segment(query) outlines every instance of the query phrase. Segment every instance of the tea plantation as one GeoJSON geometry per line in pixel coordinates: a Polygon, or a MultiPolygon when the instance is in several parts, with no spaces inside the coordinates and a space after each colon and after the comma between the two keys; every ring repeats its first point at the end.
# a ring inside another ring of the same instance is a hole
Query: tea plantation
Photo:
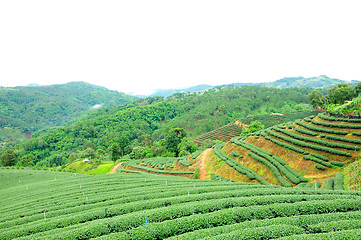
{"type": "Polygon", "coordinates": [[[287,188],[270,184],[265,185],[225,181],[193,180],[188,178],[164,175],[156,175],[128,169],[113,175],[85,175],[72,173],[14,169],[0,169],[0,239],[278,239],[361,239],[361,192],[355,191],[329,190],[314,188],[287,188]]]}

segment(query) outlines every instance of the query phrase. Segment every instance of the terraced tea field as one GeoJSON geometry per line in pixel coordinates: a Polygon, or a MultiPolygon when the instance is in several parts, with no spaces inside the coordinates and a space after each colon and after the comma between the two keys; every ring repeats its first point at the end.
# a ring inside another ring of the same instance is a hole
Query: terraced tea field
{"type": "Polygon", "coordinates": [[[0,169],[0,239],[278,239],[341,239],[361,239],[361,192],[326,190],[314,188],[286,188],[270,184],[264,185],[223,181],[192,180],[187,178],[151,174],[130,170],[110,175],[97,175],[93,176],[70,173],[26,170],[0,169]]]}
{"type": "Polygon", "coordinates": [[[235,123],[232,123],[212,131],[204,134],[200,136],[194,140],[195,143],[200,146],[204,141],[209,140],[213,141],[214,140],[219,140],[224,142],[229,141],[232,137],[239,136],[242,132],[242,127],[235,123]]]}

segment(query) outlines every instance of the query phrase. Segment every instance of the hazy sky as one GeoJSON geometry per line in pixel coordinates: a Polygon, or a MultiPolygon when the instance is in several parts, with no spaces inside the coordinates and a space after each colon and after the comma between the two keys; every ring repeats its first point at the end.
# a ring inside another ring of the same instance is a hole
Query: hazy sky
{"type": "Polygon", "coordinates": [[[325,75],[346,80],[361,80],[361,64],[360,1],[305,0],[301,1],[288,0],[282,1],[277,0],[217,1],[207,0],[203,1],[191,0],[174,1],[170,0],[159,1],[149,0],[113,1],[69,0],[54,1],[48,0],[40,1],[0,0],[0,86],[11,86],[26,85],[30,83],[47,84],[65,83],[72,81],[84,81],[124,92],[147,93],[153,89],[166,88],[179,88],[201,84],[215,85],[236,82],[258,82],[273,81],[284,77],[325,75]]]}

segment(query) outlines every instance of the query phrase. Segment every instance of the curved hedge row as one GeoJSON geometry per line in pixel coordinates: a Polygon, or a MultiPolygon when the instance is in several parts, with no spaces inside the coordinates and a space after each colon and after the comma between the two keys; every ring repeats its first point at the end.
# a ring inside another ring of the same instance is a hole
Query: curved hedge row
{"type": "Polygon", "coordinates": [[[357,129],[361,129],[361,125],[356,125],[344,124],[334,123],[326,122],[316,121],[312,120],[312,123],[315,124],[327,127],[338,128],[342,128],[357,129]]]}
{"type": "Polygon", "coordinates": [[[214,147],[214,151],[217,156],[222,160],[226,162],[229,166],[235,169],[240,173],[247,176],[250,180],[256,180],[260,183],[264,185],[268,185],[271,184],[255,172],[239,163],[233,159],[229,157],[226,153],[223,152],[221,148],[225,145],[223,144],[216,144],[214,147]]]}
{"type": "Polygon", "coordinates": [[[322,119],[330,121],[341,121],[355,123],[361,123],[361,119],[355,119],[349,118],[351,119],[345,118],[338,118],[327,116],[323,113],[321,113],[317,115],[322,119]]]}
{"type": "Polygon", "coordinates": [[[343,163],[338,161],[330,161],[331,164],[335,166],[342,167],[346,164],[343,163]]]}
{"type": "Polygon", "coordinates": [[[316,164],[315,167],[320,170],[325,170],[326,168],[326,167],[320,164],[316,164]]]}
{"type": "MultiPolygon", "coordinates": [[[[274,167],[286,176],[286,178],[290,180],[292,183],[297,184],[302,181],[307,181],[307,179],[303,178],[303,176],[295,171],[289,171],[290,167],[286,168],[287,164],[287,163],[283,161],[283,160],[276,156],[272,156],[272,154],[260,148],[249,143],[243,142],[244,141],[239,141],[235,138],[231,139],[234,143],[247,149],[260,156],[271,165],[274,166],[270,167],[272,172],[274,172],[275,176],[278,177],[278,175],[276,171],[272,170],[273,168],[274,167]]],[[[284,182],[283,186],[288,186],[288,184],[284,182]]],[[[252,158],[256,158],[252,156],[251,154],[252,158]]],[[[262,163],[262,160],[258,160],[261,161],[262,163]]],[[[264,164],[267,165],[268,167],[268,164],[264,164]]]]}
{"type": "Polygon", "coordinates": [[[310,130],[321,132],[334,134],[345,135],[349,133],[346,131],[342,131],[330,129],[322,128],[305,123],[304,124],[301,120],[297,120],[294,122],[300,126],[301,126],[310,130]]]}
{"type": "Polygon", "coordinates": [[[285,148],[289,149],[298,153],[304,154],[309,153],[304,150],[300,148],[294,146],[290,144],[283,142],[280,141],[266,134],[266,132],[262,132],[261,135],[267,140],[269,140],[276,144],[285,148]]]}
{"type": "Polygon", "coordinates": [[[350,157],[353,156],[349,153],[331,148],[317,145],[312,144],[292,138],[276,133],[270,130],[266,130],[267,134],[269,134],[275,137],[279,138],[296,145],[313,149],[327,152],[338,155],[350,157]]]}
{"type": "Polygon", "coordinates": [[[188,156],[186,156],[178,158],[179,165],[180,164],[184,166],[188,167],[192,165],[192,163],[188,162],[188,156]]]}
{"type": "Polygon", "coordinates": [[[124,166],[128,166],[134,168],[147,171],[148,172],[164,174],[172,174],[170,175],[178,174],[182,174],[180,175],[187,174],[194,174],[194,172],[190,171],[171,171],[156,169],[143,166],[140,166],[135,163],[135,162],[130,161],[128,162],[124,162],[123,164],[124,166]]]}
{"type": "Polygon", "coordinates": [[[351,139],[337,136],[331,135],[325,135],[324,137],[328,139],[330,139],[340,141],[353,143],[357,144],[361,144],[361,140],[357,139],[351,139]]]}
{"type": "Polygon", "coordinates": [[[310,155],[305,155],[302,157],[306,160],[310,160],[322,165],[330,168],[332,167],[332,164],[329,163],[317,158],[309,156],[310,155]]]}
{"type": "Polygon", "coordinates": [[[296,127],[295,130],[301,133],[313,136],[318,136],[319,134],[315,132],[307,130],[308,129],[304,129],[302,128],[296,127]]]}
{"type": "Polygon", "coordinates": [[[292,185],[285,179],[283,177],[279,171],[274,165],[264,158],[252,152],[249,152],[248,155],[252,157],[254,159],[260,162],[265,165],[270,169],[282,186],[287,187],[292,187],[292,185]]]}
{"type": "Polygon", "coordinates": [[[231,182],[233,182],[233,180],[226,178],[223,177],[213,173],[211,173],[210,178],[211,176],[211,180],[216,181],[231,182]]]}
{"type": "Polygon", "coordinates": [[[327,162],[330,160],[325,156],[315,153],[310,153],[310,155],[320,159],[327,162]]]}
{"type": "Polygon", "coordinates": [[[198,158],[198,156],[201,156],[199,155],[203,153],[203,150],[199,150],[191,154],[191,157],[194,159],[198,158]]]}
{"type": "Polygon", "coordinates": [[[351,145],[339,143],[332,142],[326,141],[320,139],[309,137],[303,136],[289,131],[277,128],[274,128],[274,130],[275,130],[282,133],[294,138],[297,139],[310,142],[315,143],[329,147],[335,147],[347,149],[352,150],[360,150],[360,147],[358,146],[351,145]]]}

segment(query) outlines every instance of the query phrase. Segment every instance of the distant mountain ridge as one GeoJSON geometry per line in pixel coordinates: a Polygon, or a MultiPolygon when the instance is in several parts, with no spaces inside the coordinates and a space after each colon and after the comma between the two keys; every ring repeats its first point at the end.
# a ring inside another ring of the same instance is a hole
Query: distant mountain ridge
{"type": "MultiPolygon", "coordinates": [[[[191,87],[183,89],[162,89],[156,90],[156,92],[152,94],[146,96],[158,96],[167,97],[175,93],[180,92],[185,92],[183,93],[192,92],[197,92],[206,90],[211,88],[222,87],[230,85],[239,86],[256,86],[278,88],[289,88],[293,87],[312,88],[327,88],[335,86],[341,83],[353,84],[359,82],[358,80],[347,81],[328,77],[324,75],[319,76],[306,78],[300,76],[298,77],[287,77],[277,80],[273,82],[251,83],[235,83],[213,86],[204,84],[191,87]]],[[[143,95],[138,97],[147,97],[143,95]]]]}

